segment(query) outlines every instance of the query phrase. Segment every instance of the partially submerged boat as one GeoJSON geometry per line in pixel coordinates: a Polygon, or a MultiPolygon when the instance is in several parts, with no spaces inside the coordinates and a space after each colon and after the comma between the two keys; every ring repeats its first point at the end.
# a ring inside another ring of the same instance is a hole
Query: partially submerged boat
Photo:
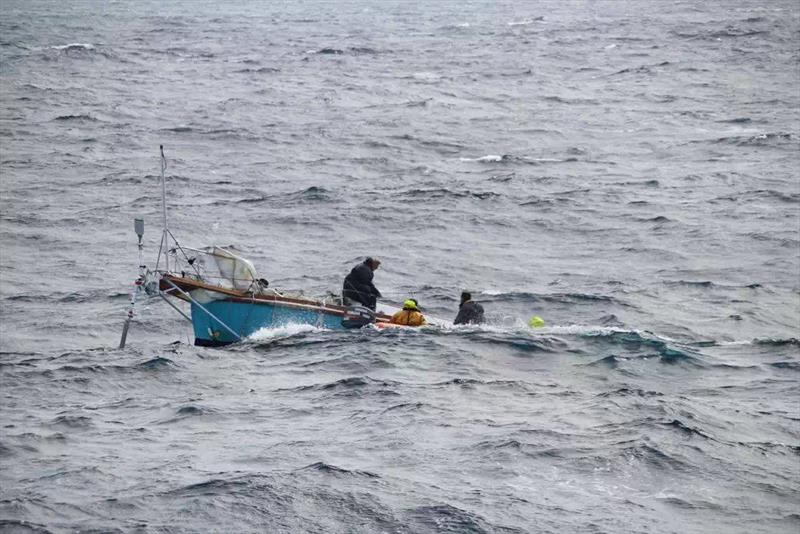
{"type": "Polygon", "coordinates": [[[193,327],[196,346],[221,346],[242,340],[263,328],[271,328],[294,324],[306,324],[326,329],[356,328],[375,322],[388,322],[390,317],[375,313],[361,306],[343,306],[338,298],[316,300],[286,293],[269,287],[265,279],[258,279],[253,265],[247,260],[222,247],[210,247],[204,250],[181,248],[193,268],[191,272],[164,271],[159,273],[159,292],[166,297],[173,297],[190,303],[190,319],[193,327]]]}
{"type": "Polygon", "coordinates": [[[192,324],[196,346],[222,346],[241,341],[263,328],[272,328],[295,324],[306,324],[333,330],[362,327],[369,324],[388,324],[391,317],[359,305],[346,307],[338,296],[321,299],[314,299],[271,288],[266,280],[259,277],[253,264],[229,248],[214,246],[199,249],[181,246],[169,230],[167,224],[166,187],[164,173],[167,164],[161,147],[161,166],[163,217],[163,228],[159,253],[155,269],[149,270],[142,262],[142,238],[145,224],[142,219],[135,219],[135,230],[139,239],[139,276],[135,282],[119,348],[124,348],[131,320],[134,316],[137,296],[141,293],[160,297],[192,324]],[[177,305],[175,300],[189,303],[190,309],[188,314],[177,305]]]}

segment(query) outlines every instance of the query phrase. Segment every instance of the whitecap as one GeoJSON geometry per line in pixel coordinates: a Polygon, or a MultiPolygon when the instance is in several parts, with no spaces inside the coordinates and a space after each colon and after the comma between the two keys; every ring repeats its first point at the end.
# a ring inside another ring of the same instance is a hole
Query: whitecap
{"type": "Polygon", "coordinates": [[[477,158],[467,158],[461,157],[459,161],[468,162],[498,162],[503,161],[504,156],[500,155],[487,155],[477,158]]]}
{"type": "Polygon", "coordinates": [[[325,329],[310,324],[292,323],[277,327],[265,327],[260,329],[248,336],[247,341],[255,343],[287,338],[302,334],[327,331],[325,329]]]}
{"type": "Polygon", "coordinates": [[[55,45],[50,47],[51,49],[58,50],[74,50],[78,49],[89,50],[93,50],[95,49],[94,45],[87,43],[71,43],[63,45],[55,45]]]}

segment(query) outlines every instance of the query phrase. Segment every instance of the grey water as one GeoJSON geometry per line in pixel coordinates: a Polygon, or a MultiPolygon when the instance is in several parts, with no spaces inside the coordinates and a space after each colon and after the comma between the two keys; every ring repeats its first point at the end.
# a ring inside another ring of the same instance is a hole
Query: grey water
{"type": "Polygon", "coordinates": [[[800,11],[797,1],[435,1],[163,2],[3,0],[0,11],[0,532],[485,532],[796,533],[800,528],[800,11]],[[161,229],[159,145],[166,147],[169,228],[184,246],[234,245],[274,286],[320,297],[339,290],[345,273],[368,254],[383,260],[374,280],[390,306],[415,296],[428,316],[452,321],[463,288],[484,305],[489,323],[479,327],[435,327],[411,331],[333,332],[298,326],[263,330],[243,343],[224,349],[195,348],[188,323],[160,300],[140,300],[125,350],[117,348],[138,261],[132,218],[145,218],[145,264],[154,267],[161,229]],[[545,319],[544,329],[526,326],[532,314],[545,319]]]}

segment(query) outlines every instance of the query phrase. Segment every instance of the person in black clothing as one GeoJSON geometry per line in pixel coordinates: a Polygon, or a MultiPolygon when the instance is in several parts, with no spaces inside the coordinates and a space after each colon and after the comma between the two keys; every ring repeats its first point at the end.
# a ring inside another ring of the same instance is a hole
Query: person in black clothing
{"type": "Polygon", "coordinates": [[[378,289],[373,284],[373,274],[380,264],[379,260],[369,257],[364,262],[354,267],[344,280],[342,296],[345,305],[349,305],[354,301],[360,303],[374,311],[376,307],[376,302],[377,298],[382,296],[378,289]]]}
{"type": "Polygon", "coordinates": [[[461,295],[461,301],[458,313],[454,321],[455,325],[464,324],[480,324],[484,322],[484,310],[481,305],[473,301],[470,293],[465,291],[461,295]]]}

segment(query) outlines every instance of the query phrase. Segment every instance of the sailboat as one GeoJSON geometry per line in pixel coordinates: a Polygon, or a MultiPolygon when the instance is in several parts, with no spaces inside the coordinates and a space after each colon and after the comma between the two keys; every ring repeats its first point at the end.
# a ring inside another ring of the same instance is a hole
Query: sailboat
{"type": "Polygon", "coordinates": [[[144,219],[135,219],[134,228],[138,237],[139,259],[139,276],[135,281],[119,347],[124,348],[131,322],[134,317],[137,297],[143,294],[160,297],[192,325],[195,345],[217,347],[243,341],[262,328],[272,328],[295,324],[305,324],[332,330],[358,328],[371,324],[379,326],[389,324],[391,317],[360,305],[345,305],[340,297],[313,299],[270,287],[268,281],[259,277],[254,264],[229,247],[209,246],[202,248],[192,248],[181,245],[168,228],[165,173],[167,162],[161,145],[161,169],[163,226],[160,246],[155,268],[151,270],[142,262],[144,219]],[[189,313],[180,308],[179,302],[189,303],[189,313]]]}

